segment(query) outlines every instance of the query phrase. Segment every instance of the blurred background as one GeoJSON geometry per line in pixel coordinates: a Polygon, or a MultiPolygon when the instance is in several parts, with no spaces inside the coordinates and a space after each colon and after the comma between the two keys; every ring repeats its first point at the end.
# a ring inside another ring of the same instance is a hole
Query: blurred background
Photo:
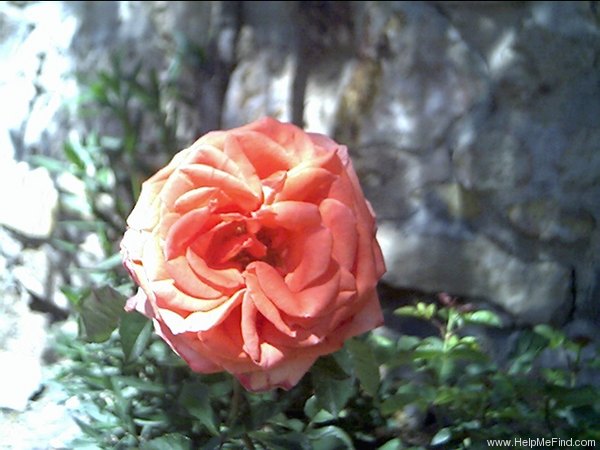
{"type": "Polygon", "coordinates": [[[36,403],[46,369],[53,362],[50,326],[63,326],[73,304],[85,289],[106,284],[121,261],[116,253],[127,215],[143,179],[208,130],[239,126],[266,115],[329,135],[347,146],[379,221],[379,236],[388,268],[380,292],[389,309],[408,299],[442,292],[496,309],[505,321],[504,331],[497,338],[500,345],[525,326],[548,323],[586,339],[600,340],[600,2],[348,2],[344,1],[258,2],[5,1],[0,3],[0,367],[0,435],[5,441],[18,430],[37,428],[40,442],[66,439],[78,429],[58,403],[46,395],[36,403]]]}

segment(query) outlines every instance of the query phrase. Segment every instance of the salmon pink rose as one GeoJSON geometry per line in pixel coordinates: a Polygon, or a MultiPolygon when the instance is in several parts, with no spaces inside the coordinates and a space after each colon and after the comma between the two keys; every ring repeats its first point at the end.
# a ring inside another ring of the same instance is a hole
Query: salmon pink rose
{"type": "Polygon", "coordinates": [[[121,245],[124,264],[139,287],[137,294],[128,301],[126,309],[139,311],[153,320],[157,333],[197,372],[208,373],[226,370],[235,375],[247,390],[257,391],[280,387],[288,389],[296,385],[318,357],[339,350],[345,340],[381,325],[383,320],[375,287],[386,268],[376,239],[374,214],[364,197],[345,147],[320,134],[307,133],[295,126],[266,118],[239,128],[208,133],[188,148],[175,155],[171,162],[143,184],[140,197],[128,220],[128,227],[121,245]]]}

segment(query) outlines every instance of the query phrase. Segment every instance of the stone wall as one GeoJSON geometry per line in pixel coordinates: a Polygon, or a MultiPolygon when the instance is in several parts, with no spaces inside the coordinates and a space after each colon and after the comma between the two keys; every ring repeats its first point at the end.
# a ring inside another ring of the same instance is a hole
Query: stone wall
{"type": "Polygon", "coordinates": [[[518,323],[565,322],[578,318],[598,318],[600,261],[598,223],[600,219],[600,32],[598,11],[589,3],[425,2],[308,2],[273,6],[248,5],[242,10],[241,51],[225,97],[223,125],[232,127],[266,113],[302,124],[309,129],[326,132],[349,146],[360,175],[380,221],[380,236],[389,270],[384,281],[393,286],[427,292],[442,292],[492,302],[508,312],[518,323]]]}
{"type": "Polygon", "coordinates": [[[187,100],[163,105],[171,118],[177,116],[177,143],[164,150],[163,159],[211,128],[236,126],[266,115],[300,124],[311,130],[329,134],[347,145],[381,224],[379,234],[388,267],[384,282],[392,289],[451,294],[496,305],[518,324],[600,322],[600,13],[595,2],[90,2],[3,2],[0,6],[0,83],[0,205],[2,286],[10,290],[4,317],[21,314],[30,298],[53,301],[59,309],[65,306],[56,287],[60,284],[59,263],[48,247],[56,212],[56,193],[49,173],[20,162],[32,154],[61,155],[62,142],[70,135],[96,129],[113,130],[110,118],[80,118],[76,112],[80,77],[109,66],[111,55],[120,54],[124,61],[141,61],[177,87],[187,100]]]}

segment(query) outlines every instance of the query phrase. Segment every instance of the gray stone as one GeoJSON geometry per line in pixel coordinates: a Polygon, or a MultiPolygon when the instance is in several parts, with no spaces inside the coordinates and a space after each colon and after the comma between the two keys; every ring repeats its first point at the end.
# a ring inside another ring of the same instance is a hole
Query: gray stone
{"type": "Polygon", "coordinates": [[[11,194],[0,197],[0,224],[10,228],[27,237],[39,239],[49,238],[54,225],[54,216],[58,201],[58,194],[47,170],[43,168],[30,169],[26,163],[12,163],[4,164],[0,169],[0,191],[11,194]]]}
{"type": "Polygon", "coordinates": [[[21,261],[19,265],[13,267],[12,274],[15,280],[25,289],[30,293],[40,299],[47,299],[51,294],[49,287],[50,275],[49,255],[45,250],[49,249],[40,248],[42,249],[25,249],[21,255],[21,261]]]}
{"type": "Polygon", "coordinates": [[[483,66],[455,32],[449,29],[446,19],[437,13],[433,6],[422,3],[389,2],[368,9],[367,18],[368,28],[364,31],[379,50],[374,50],[380,59],[381,72],[373,93],[365,93],[372,96],[370,109],[361,111],[362,119],[361,143],[386,141],[400,148],[424,152],[439,144],[453,122],[468,110],[483,92],[485,83],[481,77],[483,66]]]}
{"type": "Polygon", "coordinates": [[[0,302],[0,363],[2,367],[12,369],[0,371],[0,407],[21,411],[26,408],[30,397],[39,389],[42,381],[42,354],[46,344],[46,318],[41,314],[30,311],[27,304],[26,296],[5,280],[2,292],[2,302],[0,302]]]}
{"type": "Polygon", "coordinates": [[[515,205],[509,209],[509,217],[512,223],[523,232],[542,241],[549,241],[556,240],[565,243],[573,243],[582,240],[589,239],[596,225],[594,217],[584,210],[562,208],[553,201],[544,199],[515,205]]]}
{"type": "MultiPolygon", "coordinates": [[[[65,130],[118,134],[120,130],[116,117],[94,117],[82,124],[63,104],[78,93],[72,72],[95,73],[110,66],[110,55],[119,49],[125,70],[141,57],[165,85],[177,88],[178,98],[165,89],[162,100],[168,118],[176,127],[177,142],[162,151],[156,147],[156,130],[146,130],[139,144],[153,166],[209,129],[241,125],[267,114],[328,134],[348,146],[365,191],[381,221],[389,269],[386,280],[394,285],[429,291],[444,290],[494,301],[525,322],[562,321],[588,312],[599,321],[597,276],[600,270],[600,152],[600,82],[597,63],[600,52],[600,30],[597,11],[586,2],[320,2],[303,5],[291,2],[35,2],[16,7],[14,1],[0,4],[0,62],[18,70],[0,73],[0,96],[12,106],[0,112],[0,167],[12,177],[2,192],[18,192],[13,160],[37,153],[60,156],[65,130]]],[[[17,230],[25,226],[21,211],[40,212],[35,197],[0,197],[2,223],[17,230]]],[[[11,271],[22,247],[8,240],[0,246],[7,270],[11,271]]],[[[96,261],[97,242],[90,238],[76,263],[88,265],[96,261]]],[[[62,176],[57,183],[68,192],[81,193],[82,187],[62,176]]],[[[19,267],[16,274],[30,292],[40,291],[19,267]]],[[[28,235],[46,240],[51,226],[38,227],[28,235]]],[[[75,282],[89,283],[87,276],[75,282]]]]}
{"type": "Polygon", "coordinates": [[[233,127],[245,124],[264,116],[270,116],[285,121],[291,121],[291,98],[294,69],[294,62],[292,58],[273,55],[267,52],[259,52],[251,60],[240,63],[233,73],[230,82],[230,87],[227,92],[224,102],[223,122],[226,127],[233,127]]]}
{"type": "Polygon", "coordinates": [[[12,234],[8,230],[1,226],[0,227],[0,254],[4,255],[7,259],[11,260],[15,260],[18,256],[22,250],[23,245],[18,239],[14,238],[12,234]]]}
{"type": "Polygon", "coordinates": [[[14,411],[0,411],[0,448],[15,450],[36,450],[65,449],[72,448],[72,441],[76,438],[81,436],[81,430],[73,418],[70,406],[77,399],[70,398],[63,392],[57,389],[56,385],[49,385],[40,398],[30,404],[25,411],[18,413],[14,411]]]}
{"type": "Polygon", "coordinates": [[[531,324],[562,320],[565,307],[570,306],[570,271],[556,262],[546,261],[527,262],[507,253],[488,239],[478,236],[466,239],[436,234],[426,235],[417,232],[397,229],[392,225],[384,222],[380,227],[378,233],[388,270],[383,280],[394,285],[432,292],[446,292],[455,295],[477,298],[489,301],[503,308],[514,316],[517,322],[531,324]]]}

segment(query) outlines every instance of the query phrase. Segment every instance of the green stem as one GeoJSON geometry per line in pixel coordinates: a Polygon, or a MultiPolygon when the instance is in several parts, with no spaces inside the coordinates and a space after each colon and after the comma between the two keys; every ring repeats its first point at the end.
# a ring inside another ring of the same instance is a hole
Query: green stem
{"type": "MultiPolygon", "coordinates": [[[[233,389],[231,401],[231,405],[227,419],[226,423],[229,430],[235,423],[238,417],[240,408],[242,393],[242,387],[240,383],[235,379],[233,381],[233,389]]],[[[248,433],[243,433],[241,437],[244,443],[248,450],[257,450],[253,442],[248,433]]]]}
{"type": "Polygon", "coordinates": [[[244,433],[242,436],[244,443],[248,450],[256,450],[256,449],[248,433],[244,433]]]}
{"type": "Polygon", "coordinates": [[[237,417],[239,412],[240,401],[242,393],[241,389],[243,389],[238,381],[234,379],[233,384],[233,390],[231,402],[231,405],[227,419],[227,427],[231,428],[237,417]]]}

